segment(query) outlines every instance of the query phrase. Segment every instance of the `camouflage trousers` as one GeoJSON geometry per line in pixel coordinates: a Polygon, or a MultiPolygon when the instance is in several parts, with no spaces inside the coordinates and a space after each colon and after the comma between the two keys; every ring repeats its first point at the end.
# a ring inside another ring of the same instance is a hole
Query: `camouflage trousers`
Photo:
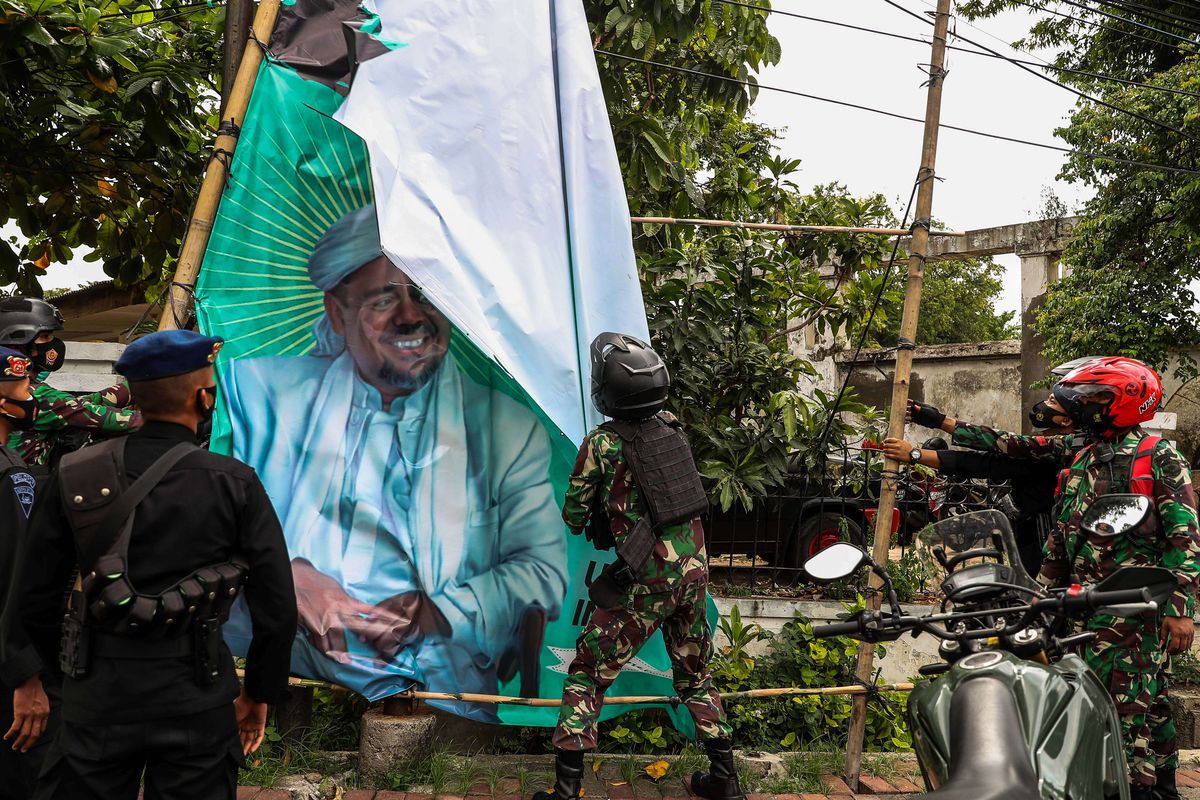
{"type": "Polygon", "coordinates": [[[1158,648],[1158,636],[1144,637],[1138,636],[1125,647],[1087,648],[1084,657],[1102,683],[1107,687],[1116,707],[1120,720],[1131,782],[1145,785],[1155,785],[1155,769],[1176,769],[1179,764],[1176,731],[1168,700],[1167,657],[1158,648]]]}
{"type": "Polygon", "coordinates": [[[709,669],[713,648],[706,612],[707,581],[687,581],[666,593],[626,595],[618,608],[595,608],[577,642],[577,653],[570,666],[564,689],[559,721],[552,741],[556,748],[573,751],[594,749],[597,744],[597,727],[604,694],[617,677],[622,667],[632,659],[652,635],[661,627],[672,666],[675,691],[694,721],[698,736],[702,740],[727,738],[732,734],[719,697],[713,686],[709,669]]]}

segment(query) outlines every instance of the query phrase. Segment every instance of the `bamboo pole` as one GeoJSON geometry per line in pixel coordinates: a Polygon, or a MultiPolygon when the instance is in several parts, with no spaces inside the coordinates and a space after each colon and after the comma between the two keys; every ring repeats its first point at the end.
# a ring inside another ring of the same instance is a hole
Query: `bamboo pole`
{"type": "Polygon", "coordinates": [[[237,143],[236,131],[243,124],[255,81],[264,56],[263,48],[272,35],[282,0],[260,0],[254,19],[251,37],[246,43],[233,85],[226,100],[218,134],[213,146],[213,155],[205,172],[192,216],[185,234],[173,282],[167,289],[166,303],[159,324],[159,331],[180,328],[179,322],[186,324],[190,310],[190,300],[212,229],[237,143]]]}
{"type": "MultiPolygon", "coordinates": [[[[901,343],[916,341],[924,272],[924,261],[927,253],[936,174],[935,170],[943,86],[946,73],[944,64],[952,0],[938,0],[931,54],[924,133],[918,182],[914,228],[912,234],[906,291],[899,336],[901,343]]],[[[877,564],[886,565],[890,548],[891,526],[898,484],[899,463],[885,458],[874,536],[873,557],[877,564]]],[[[897,353],[888,436],[895,439],[903,436],[913,354],[912,347],[901,347],[897,353]]],[[[845,766],[845,780],[857,792],[861,768],[867,713],[866,698],[861,696],[854,699],[849,732],[845,766]]],[[[875,645],[864,642],[859,645],[856,675],[860,681],[871,681],[875,645]]],[[[870,586],[876,590],[870,593],[868,603],[872,609],[879,609],[882,599],[882,582],[872,573],[870,586]]]]}
{"type": "MultiPolygon", "coordinates": [[[[684,225],[704,227],[736,228],[794,233],[809,233],[813,234],[828,233],[861,234],[892,236],[910,236],[910,230],[873,227],[859,227],[781,224],[724,220],[659,217],[631,217],[630,222],[636,224],[684,225]]],[[[966,231],[930,231],[927,235],[949,237],[966,237],[966,231]]]]}
{"type": "MultiPolygon", "coordinates": [[[[747,690],[719,694],[722,700],[755,699],[797,696],[810,696],[867,695],[877,692],[908,692],[916,686],[908,681],[870,686],[856,685],[808,688],[782,687],[747,690]]],[[[501,704],[540,707],[557,707],[561,705],[561,698],[528,698],[471,693],[452,693],[411,690],[393,696],[403,699],[451,701],[490,704],[501,704]]],[[[677,700],[672,696],[626,696],[605,698],[605,705],[669,705],[677,700]]],[[[290,677],[289,686],[324,688],[349,692],[345,687],[318,680],[290,677]]],[[[236,672],[239,678],[244,677],[244,671],[239,668],[236,672]]]]}

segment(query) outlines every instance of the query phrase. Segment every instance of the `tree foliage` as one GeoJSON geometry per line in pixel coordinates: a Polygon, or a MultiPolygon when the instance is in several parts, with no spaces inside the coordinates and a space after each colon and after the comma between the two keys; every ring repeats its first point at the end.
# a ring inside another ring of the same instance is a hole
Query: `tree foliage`
{"type": "Polygon", "coordinates": [[[88,260],[101,260],[108,274],[126,283],[160,279],[174,259],[204,162],[209,118],[215,111],[222,9],[196,6],[182,12],[136,0],[82,0],[0,0],[0,105],[0,135],[6,144],[0,159],[0,224],[16,222],[22,237],[0,243],[0,283],[16,282],[19,292],[38,293],[38,276],[51,262],[68,262],[79,247],[91,251],[88,260]]]}
{"type": "MultiPolygon", "coordinates": [[[[1038,317],[1038,329],[1045,337],[1051,362],[1097,353],[1130,355],[1164,368],[1178,348],[1200,345],[1200,318],[1192,285],[1200,276],[1200,128],[1196,110],[1200,87],[1200,63],[1196,48],[1174,37],[1195,38],[1200,28],[1200,9],[1193,4],[1143,0],[1127,8],[1107,10],[1124,21],[1060,2],[1046,2],[1043,7],[1075,19],[1037,12],[1026,43],[1056,51],[1055,65],[1148,84],[1137,86],[1066,72],[1059,77],[1109,105],[1081,99],[1067,125],[1056,133],[1075,149],[1062,168],[1061,178],[1088,186],[1094,193],[1081,210],[1083,220],[1063,258],[1071,273],[1052,288],[1038,317]]],[[[1018,4],[1005,0],[972,0],[961,7],[972,16],[988,16],[1018,4]]],[[[1182,353],[1176,372],[1183,379],[1197,374],[1196,362],[1182,353]]]]}

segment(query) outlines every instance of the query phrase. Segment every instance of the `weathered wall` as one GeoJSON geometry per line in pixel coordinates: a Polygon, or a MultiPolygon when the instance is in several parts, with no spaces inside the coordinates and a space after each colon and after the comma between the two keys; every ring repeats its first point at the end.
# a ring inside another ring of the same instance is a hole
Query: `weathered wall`
{"type": "Polygon", "coordinates": [[[113,365],[124,349],[124,345],[113,343],[79,342],[71,341],[66,344],[67,356],[62,368],[51,374],[47,381],[53,387],[74,393],[99,391],[112,385],[121,379],[113,372],[113,365]]]}
{"type": "MultiPolygon", "coordinates": [[[[972,344],[937,345],[921,347],[915,352],[910,383],[910,397],[933,405],[953,417],[992,425],[1007,430],[1020,430],[1022,420],[1020,404],[1020,343],[1015,340],[972,344]]],[[[853,366],[850,384],[861,401],[883,409],[890,408],[895,359],[893,352],[863,351],[858,361],[852,364],[847,356],[837,357],[839,383],[853,366]]],[[[922,429],[909,431],[910,438],[922,436],[922,429]]]]}

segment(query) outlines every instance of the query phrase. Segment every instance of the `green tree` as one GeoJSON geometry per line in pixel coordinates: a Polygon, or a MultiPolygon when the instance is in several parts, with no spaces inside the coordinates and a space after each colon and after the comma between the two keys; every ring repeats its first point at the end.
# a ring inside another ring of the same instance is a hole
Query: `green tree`
{"type": "MultiPolygon", "coordinates": [[[[917,339],[920,345],[992,341],[1016,338],[1020,334],[1012,312],[998,313],[995,308],[1001,291],[1004,268],[990,257],[930,262],[925,271],[917,339]]],[[[878,346],[889,347],[897,345],[903,287],[906,283],[907,259],[896,266],[897,275],[893,279],[894,290],[887,295],[887,302],[882,304],[883,314],[877,312],[869,342],[878,346]]]]}
{"type": "MultiPolygon", "coordinates": [[[[1192,285],[1200,276],[1200,128],[1196,113],[1200,71],[1196,47],[1175,37],[1194,38],[1200,29],[1200,10],[1193,4],[1151,0],[1104,10],[1129,22],[1052,0],[1042,5],[1023,44],[1053,49],[1056,66],[1148,84],[1135,86],[1075,73],[1060,73],[1059,78],[1109,105],[1081,99],[1066,126],[1055,133],[1077,151],[1067,158],[1060,177],[1089,187],[1094,193],[1081,210],[1083,220],[1063,258],[1071,273],[1052,288],[1036,322],[1045,339],[1051,362],[1099,352],[1135,356],[1164,369],[1174,354],[1178,355],[1176,374],[1183,379],[1197,375],[1196,363],[1177,349],[1200,344],[1200,321],[1192,285]]],[[[971,0],[960,7],[971,17],[988,16],[1018,5],[1010,0],[971,0]]]]}
{"type": "Polygon", "coordinates": [[[0,0],[0,135],[6,145],[0,159],[0,224],[16,223],[22,236],[0,241],[0,283],[16,283],[19,292],[39,294],[38,277],[51,262],[68,262],[79,247],[92,251],[86,259],[103,261],[105,272],[127,284],[160,280],[174,259],[204,162],[218,95],[216,83],[223,9],[202,7],[180,11],[139,0],[0,0]]]}

